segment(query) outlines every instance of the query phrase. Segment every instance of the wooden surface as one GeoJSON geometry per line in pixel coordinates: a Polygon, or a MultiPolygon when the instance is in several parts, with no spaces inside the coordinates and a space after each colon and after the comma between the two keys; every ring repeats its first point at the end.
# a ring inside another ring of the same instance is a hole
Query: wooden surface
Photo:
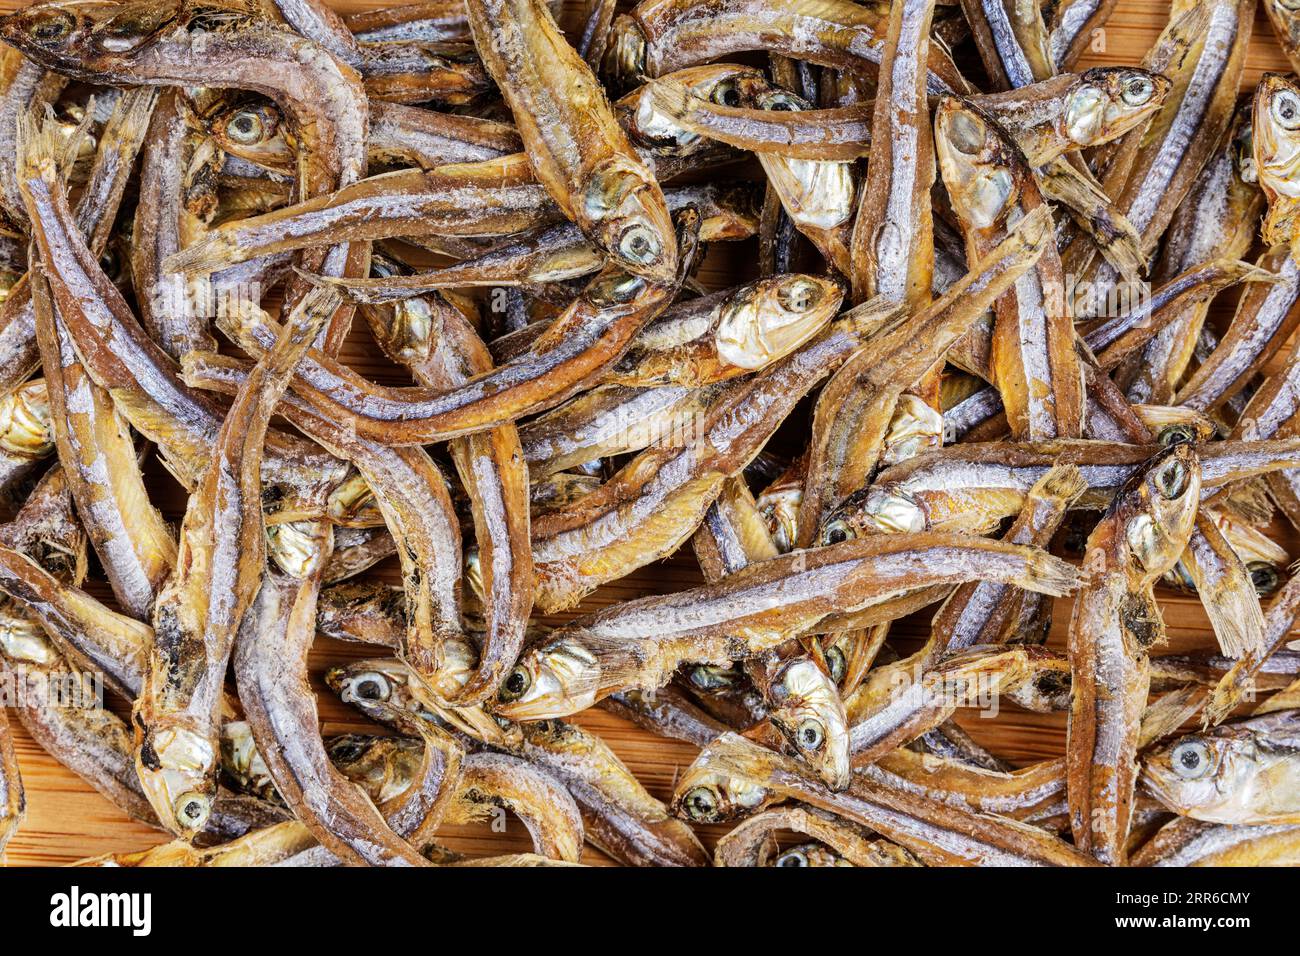
{"type": "MultiPolygon", "coordinates": [[[[7,864],[60,864],[96,854],[144,849],[167,838],[158,831],[129,819],[70,772],[48,757],[14,721],[16,744],[28,801],[27,819],[9,845],[7,864]]],[[[695,747],[653,736],[598,708],[575,718],[578,723],[604,737],[653,795],[667,800],[676,776],[694,757],[695,747]]],[[[998,755],[1018,765],[1062,754],[1066,716],[1025,713],[1008,704],[995,719],[984,719],[972,712],[959,715],[959,723],[998,755]]],[[[1106,29],[1104,52],[1087,55],[1080,67],[1137,63],[1168,19],[1168,2],[1122,0],[1106,29]]],[[[320,637],[312,651],[311,662],[325,735],[349,732],[384,732],[338,702],[319,679],[329,665],[372,655],[369,649],[320,637]]],[[[681,589],[700,581],[689,546],[679,554],[604,589],[581,606],[585,611],[618,600],[681,589]]],[[[1167,590],[1160,592],[1172,651],[1215,646],[1206,619],[1196,599],[1167,590]]],[[[504,833],[491,833],[486,825],[449,827],[439,833],[439,842],[470,855],[523,851],[530,847],[522,826],[511,818],[504,833]]],[[[1244,83],[1253,86],[1262,72],[1290,70],[1262,11],[1257,16],[1244,83]]],[[[383,360],[364,332],[355,332],[341,357],[361,373],[386,382],[403,382],[402,374],[383,360]]],[[[733,284],[753,258],[752,247],[712,250],[701,277],[715,288],[733,284]]],[[[176,484],[153,462],[149,471],[156,502],[177,523],[185,502],[176,484]]],[[[896,623],[890,643],[902,653],[909,653],[925,630],[930,612],[896,623]]],[[[1070,602],[1057,601],[1051,643],[1062,647],[1070,602]]],[[[341,11],[381,6],[398,0],[345,0],[334,5],[341,11]]],[[[1300,550],[1290,529],[1275,525],[1280,540],[1296,558],[1300,550]]],[[[721,829],[704,827],[700,833],[710,847],[721,829]]],[[[584,862],[608,862],[589,847],[584,862]]],[[[378,572],[395,581],[395,568],[386,563],[378,572]]],[[[0,11],[24,4],[0,0],[0,11]]],[[[105,598],[106,588],[94,592],[105,598]]]]}

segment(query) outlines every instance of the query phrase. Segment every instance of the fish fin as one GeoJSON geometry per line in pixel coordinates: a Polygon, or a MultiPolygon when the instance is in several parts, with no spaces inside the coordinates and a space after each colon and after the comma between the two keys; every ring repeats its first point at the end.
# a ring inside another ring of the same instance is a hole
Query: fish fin
{"type": "Polygon", "coordinates": [[[1147,707],[1142,717],[1138,743],[1139,749],[1145,748],[1174,733],[1201,710],[1209,695],[1208,688],[1191,685],[1165,694],[1147,707]]]}
{"type": "Polygon", "coordinates": [[[1026,560],[1026,571],[1015,582],[1018,586],[1031,591],[1058,597],[1067,595],[1077,590],[1080,585],[1080,573],[1074,566],[1044,551],[1036,549],[1026,549],[1031,551],[1026,560]]]}
{"type": "Polygon", "coordinates": [[[1079,468],[1072,464],[1058,464],[1049,469],[1039,480],[1029,493],[1029,497],[1041,500],[1049,499],[1058,503],[1061,510],[1065,510],[1087,490],[1087,484],[1079,468]]]}
{"type": "Polygon", "coordinates": [[[1230,484],[1216,497],[1214,503],[1215,507],[1229,516],[1252,526],[1260,526],[1268,524],[1273,518],[1276,507],[1268,491],[1267,485],[1261,476],[1236,481],[1230,484]]]}
{"type": "Polygon", "coordinates": [[[1063,159],[1059,158],[1035,171],[1039,186],[1047,198],[1065,207],[1080,226],[1091,238],[1103,257],[1129,282],[1140,282],[1146,261],[1141,249],[1141,238],[1136,229],[1095,181],[1063,159]]]}

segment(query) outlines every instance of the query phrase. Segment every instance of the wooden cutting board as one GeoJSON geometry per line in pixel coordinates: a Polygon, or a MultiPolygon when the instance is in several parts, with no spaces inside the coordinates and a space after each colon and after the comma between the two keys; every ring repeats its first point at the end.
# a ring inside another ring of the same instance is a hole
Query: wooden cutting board
{"type": "MultiPolygon", "coordinates": [[[[144,849],[167,839],[161,832],[129,819],[80,779],[46,755],[12,719],[28,805],[26,820],[8,847],[8,865],[56,865],[99,854],[144,849]]],[[[574,719],[604,738],[654,796],[667,800],[677,775],[696,755],[694,747],[655,736],[597,708],[574,719]]],[[[971,734],[998,755],[1018,765],[1062,754],[1066,716],[1028,714],[1007,703],[993,720],[966,711],[957,718],[971,734]]],[[[1169,3],[1144,0],[1122,0],[1101,38],[1103,48],[1086,56],[1079,67],[1138,63],[1167,21],[1169,3]]],[[[671,559],[648,567],[599,592],[581,606],[584,611],[620,600],[683,589],[701,581],[689,547],[671,559]]],[[[310,657],[325,735],[353,732],[384,732],[339,703],[320,679],[332,664],[369,656],[364,648],[319,637],[310,657]]],[[[1214,641],[1197,599],[1165,589],[1160,593],[1172,651],[1214,647],[1214,641]]],[[[485,825],[446,827],[438,839],[453,849],[475,856],[526,851],[530,846],[522,826],[512,818],[500,834],[485,825]]],[[[1257,16],[1244,83],[1252,86],[1265,71],[1290,71],[1262,10],[1257,16]]],[[[385,361],[364,331],[355,331],[340,357],[364,375],[390,383],[405,382],[402,373],[385,361]]],[[[744,277],[745,258],[752,260],[752,250],[720,247],[712,249],[700,276],[709,287],[723,288],[744,277]]],[[[178,485],[154,462],[147,470],[156,502],[172,520],[179,522],[185,503],[178,485]]],[[[927,629],[928,613],[895,624],[890,641],[907,653],[927,629]]],[[[1051,644],[1062,647],[1071,602],[1057,600],[1051,644]]],[[[344,12],[388,5],[399,0],[342,0],[331,5],[344,12]]],[[[1295,556],[1300,555],[1300,543],[1289,527],[1274,523],[1278,540],[1295,556]]],[[[701,828],[701,836],[710,848],[723,828],[701,828]]],[[[588,847],[583,862],[607,863],[605,856],[588,847]]],[[[386,563],[377,572],[397,582],[396,568],[386,563]]],[[[0,10],[8,11],[24,4],[0,0],[0,10]]],[[[92,589],[98,597],[107,598],[106,588],[92,589]]],[[[552,624],[572,616],[543,619],[552,624]]]]}

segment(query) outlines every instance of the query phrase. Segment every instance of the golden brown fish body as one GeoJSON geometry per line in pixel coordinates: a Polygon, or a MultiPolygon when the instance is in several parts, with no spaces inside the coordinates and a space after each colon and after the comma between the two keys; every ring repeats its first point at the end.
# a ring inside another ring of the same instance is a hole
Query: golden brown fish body
{"type": "Polygon", "coordinates": [[[1168,95],[1171,83],[1163,75],[1136,67],[1099,67],[1076,74],[1063,74],[1030,85],[1001,92],[969,96],[966,101],[995,120],[1018,147],[1031,167],[1041,167],[1064,154],[1108,143],[1147,121],[1168,95]]]}
{"type": "Polygon", "coordinates": [[[930,191],[935,179],[933,135],[929,120],[925,65],[930,47],[930,29],[934,8],[933,0],[909,0],[891,5],[872,122],[871,147],[866,176],[859,197],[851,242],[850,279],[855,303],[879,295],[914,308],[928,303],[931,297],[933,249],[930,191]]]}
{"type": "Polygon", "coordinates": [[[215,792],[219,750],[217,723],[222,700],[221,688],[241,619],[255,597],[265,567],[266,537],[261,505],[261,451],[274,406],[288,385],[292,369],[338,303],[338,295],[312,292],[294,312],[274,348],[254,370],[233,403],[215,445],[212,460],[199,487],[191,497],[181,529],[177,568],[160,591],[154,610],[154,642],[146,661],[144,684],[133,711],[137,730],[137,762],[143,786],[161,820],[180,837],[194,834],[207,822],[215,792]]]}
{"type": "Polygon", "coordinates": [[[767,866],[790,867],[825,865],[858,866],[914,866],[919,864],[905,849],[875,837],[867,829],[815,808],[793,805],[768,811],[745,820],[719,840],[715,853],[715,865],[730,867],[754,867],[767,866]],[[777,831],[791,831],[818,841],[782,850],[776,840],[777,831]]]}
{"type": "Polygon", "coordinates": [[[875,321],[873,315],[840,318],[802,348],[747,380],[739,380],[721,392],[679,441],[667,441],[640,454],[600,488],[576,502],[538,517],[533,526],[533,555],[538,574],[538,605],[546,610],[570,606],[601,583],[670,553],[691,535],[728,476],[739,473],[757,455],[774,430],[804,394],[859,347],[875,321]]]}
{"type": "MultiPolygon", "coordinates": [[[[386,445],[417,445],[479,431],[558,405],[613,364],[641,328],[669,304],[676,285],[657,285],[611,265],[597,274],[566,310],[521,355],[448,391],[425,388],[387,388],[373,384],[321,352],[311,351],[300,367],[293,390],[334,421],[347,421],[356,435],[386,445]]],[[[680,214],[679,246],[683,263],[691,263],[699,217],[690,209],[680,214]]],[[[269,348],[267,329],[254,327],[241,336],[241,343],[255,352],[269,348]]]]}
{"type": "Polygon", "coordinates": [[[1235,826],[1209,823],[1186,817],[1177,817],[1164,826],[1132,856],[1133,865],[1165,867],[1180,866],[1295,866],[1300,864],[1300,825],[1235,826]]]}
{"type": "MultiPolygon", "coordinates": [[[[1240,103],[1226,143],[1209,161],[1172,219],[1154,278],[1162,280],[1197,263],[1218,257],[1244,258],[1253,241],[1265,201],[1257,181],[1252,144],[1253,126],[1249,101],[1240,103]]],[[[1120,377],[1132,402],[1169,404],[1194,355],[1195,344],[1209,309],[1208,301],[1190,304],[1144,348],[1141,359],[1133,361],[1120,377]]]]}
{"type": "Polygon", "coordinates": [[[1048,21],[1050,49],[1057,71],[1065,71],[1071,69],[1078,58],[1104,36],[1104,26],[1119,0],[1062,0],[1052,5],[1048,21]]]}
{"type": "MultiPolygon", "coordinates": [[[[746,671],[768,704],[767,718],[832,789],[841,789],[848,783],[848,727],[840,692],[817,640],[806,645],[792,641],[771,649],[746,662],[746,671]]],[[[696,555],[707,581],[714,584],[744,567],[776,557],[779,553],[744,479],[734,476],[725,482],[721,493],[709,509],[693,540],[696,555]]]]}
{"type": "Polygon", "coordinates": [[[1163,638],[1163,624],[1151,585],[1177,561],[1192,531],[1200,492],[1201,468],[1193,448],[1179,444],[1160,455],[1129,480],[1087,542],[1084,565],[1092,580],[1079,593],[1070,627],[1069,651],[1072,674],[1072,702],[1067,745],[1067,776],[1071,826],[1077,845],[1105,863],[1123,863],[1137,773],[1136,755],[1140,723],[1149,684],[1148,650],[1163,638]]]}
{"type": "Polygon", "coordinates": [[[946,722],[959,707],[991,707],[998,694],[1025,682],[1031,671],[1030,664],[1037,649],[1021,646],[967,648],[930,663],[925,649],[898,663],[875,669],[844,705],[850,723],[849,738],[853,767],[860,768],[946,722]]]}
{"type": "Polygon", "coordinates": [[[798,101],[792,96],[783,97],[761,80],[752,84],[757,88],[750,94],[755,105],[732,105],[744,101],[739,94],[724,90],[711,96],[686,86],[681,75],[690,71],[680,71],[647,84],[640,95],[649,99],[651,106],[641,108],[659,119],[665,129],[680,127],[684,135],[717,141],[739,149],[810,161],[847,161],[866,155],[870,150],[872,108],[867,104],[825,109],[791,109],[798,101]]]}
{"type": "MultiPolygon", "coordinates": [[[[66,479],[119,604],[138,619],[150,619],[157,593],[174,566],[177,546],[169,528],[148,499],[133,437],[109,394],[90,378],[74,349],[64,324],[58,321],[39,257],[29,272],[37,335],[43,358],[54,433],[66,479]]],[[[107,125],[100,144],[132,154],[145,134],[153,96],[140,91],[123,98],[115,115],[121,122],[107,125]]]]}
{"type": "MultiPolygon", "coordinates": [[[[1014,289],[996,300],[991,357],[993,380],[999,390],[1013,435],[1020,438],[1081,437],[1085,410],[1083,374],[1075,347],[1073,321],[1066,302],[1064,273],[1055,247],[1048,247],[1033,269],[1018,280],[1014,289]]],[[[968,259],[975,262],[987,254],[1020,219],[1045,203],[1022,156],[996,125],[954,99],[945,98],[936,109],[935,140],[940,166],[955,211],[967,230],[968,259]]]]}
{"type": "Polygon", "coordinates": [[[560,628],[526,651],[503,686],[497,711],[513,719],[533,720],[573,713],[626,686],[652,688],[666,681],[678,664],[690,660],[719,663],[752,655],[802,633],[830,614],[859,610],[905,591],[930,585],[976,579],[1007,580],[1048,594],[1070,589],[1073,574],[1061,562],[1039,551],[957,536],[878,535],[777,557],[735,572],[716,585],[620,604],[560,628]]]}
{"type": "Polygon", "coordinates": [[[1041,829],[940,801],[898,786],[855,777],[848,791],[836,795],[802,773],[795,761],[764,749],[735,734],[728,734],[706,748],[679,780],[673,802],[674,811],[699,822],[722,822],[749,814],[779,799],[793,798],[862,825],[912,852],[924,865],[999,865],[1076,866],[1097,865],[1090,857],[1041,829]]]}
{"type": "Polygon", "coordinates": [[[1282,50],[1293,65],[1293,71],[1300,62],[1300,10],[1292,0],[1263,0],[1262,6],[1269,19],[1282,50]]]}
{"type": "MultiPolygon", "coordinates": [[[[533,568],[529,536],[528,473],[516,425],[508,423],[491,430],[452,440],[451,458],[468,496],[474,521],[479,588],[488,630],[480,652],[479,671],[459,692],[454,704],[477,704],[493,695],[522,644],[533,601],[533,568]]],[[[386,314],[366,306],[362,311],[390,358],[407,366],[420,384],[434,388],[456,389],[473,376],[493,369],[491,355],[466,317],[436,293],[418,301],[426,307],[422,322],[385,322],[386,317],[399,320],[406,313],[401,308],[386,314]]]]}
{"type": "MultiPolygon", "coordinates": [[[[195,182],[210,173],[210,163],[203,163],[201,137],[188,127],[188,107],[179,91],[163,90],[148,129],[141,156],[140,201],[155,211],[153,215],[135,217],[132,228],[130,264],[133,286],[141,292],[137,297],[142,324],[169,355],[176,358],[193,348],[213,348],[215,344],[202,308],[202,296],[188,287],[184,276],[162,270],[162,261],[206,229],[206,217],[211,214],[206,188],[195,182]],[[201,201],[193,194],[202,193],[201,201]]],[[[290,163],[296,158],[290,149],[285,162],[290,163]]]]}
{"type": "MultiPolygon", "coordinates": [[[[614,80],[628,82],[641,75],[660,76],[683,67],[750,50],[763,50],[846,70],[874,74],[883,58],[887,17],[882,11],[842,1],[773,3],[768,0],[734,0],[705,4],[695,0],[645,0],[614,21],[603,70],[614,80]]],[[[965,91],[969,88],[944,48],[933,47],[927,60],[927,82],[931,92],[965,91]]]]}
{"type": "MultiPolygon", "coordinates": [[[[1002,643],[1030,605],[1038,604],[1041,599],[1015,588],[993,582],[972,582],[959,586],[946,601],[931,623],[937,652],[952,651],[973,645],[1002,643]]],[[[1003,538],[1009,543],[1047,548],[1073,503],[1084,491],[1083,479],[1077,468],[1070,465],[1062,465],[1047,472],[1031,490],[1022,509],[1003,538]]]]}
{"type": "Polygon", "coordinates": [[[542,0],[471,0],[466,4],[476,45],[511,110],[531,163],[550,196],[593,242],[627,270],[656,282],[669,282],[677,272],[678,252],[668,210],[657,181],[639,158],[616,119],[603,90],[582,58],[567,44],[542,0]]]}
{"type": "MultiPolygon", "coordinates": [[[[847,535],[897,531],[941,530],[983,534],[994,530],[1001,521],[1018,513],[1030,488],[1055,464],[1076,464],[1080,469],[1087,488],[1074,507],[1104,511],[1129,476],[1164,447],[1156,443],[1131,445],[1089,440],[1061,440],[1041,442],[959,444],[883,470],[873,485],[851,496],[827,518],[827,529],[833,525],[847,535]]],[[[1300,444],[1289,440],[1209,442],[1197,447],[1202,466],[1202,486],[1207,492],[1238,479],[1291,468],[1300,444]]]]}
{"type": "MultiPolygon", "coordinates": [[[[845,363],[821,392],[814,416],[812,442],[798,521],[798,543],[804,547],[816,540],[843,540],[826,538],[826,518],[831,509],[867,484],[889,449],[886,443],[896,434],[900,410],[929,426],[914,430],[933,434],[940,430],[941,418],[928,403],[903,401],[903,390],[923,378],[990,305],[1030,269],[1051,244],[1046,229],[1051,219],[1046,210],[1030,214],[970,271],[939,298],[873,337],[869,345],[845,363]]],[[[908,454],[918,451],[912,442],[903,441],[908,454]]]]}
{"type": "Polygon", "coordinates": [[[564,404],[520,426],[520,436],[534,489],[545,478],[597,459],[638,452],[654,443],[685,435],[725,386],[697,389],[674,386],[652,387],[601,386],[585,391],[564,404]]]}
{"type": "Polygon", "coordinates": [[[1143,760],[1142,784],[1172,811],[1211,823],[1260,825],[1300,823],[1300,802],[1297,798],[1297,780],[1300,776],[1300,751],[1297,747],[1297,731],[1300,727],[1300,711],[1282,710],[1181,737],[1148,753],[1143,760]]]}
{"type": "MultiPolygon", "coordinates": [[[[1101,178],[1102,188],[1140,235],[1140,253],[1147,259],[1230,124],[1254,21],[1254,0],[1213,0],[1202,5],[1179,4],[1171,13],[1171,22],[1141,66],[1169,77],[1173,88],[1148,125],[1135,129],[1114,144],[1101,178]]],[[[1111,296],[1119,282],[1119,272],[1109,263],[1102,263],[1088,274],[1095,309],[1111,296]]],[[[1067,269],[1079,273],[1085,271],[1070,250],[1065,257],[1067,269]]]]}
{"type": "Polygon", "coordinates": [[[961,4],[986,71],[994,88],[1001,90],[1018,88],[1049,79],[1057,70],[1050,49],[1050,39],[1043,13],[1038,4],[1017,3],[1012,0],[962,0],[961,4]]]}

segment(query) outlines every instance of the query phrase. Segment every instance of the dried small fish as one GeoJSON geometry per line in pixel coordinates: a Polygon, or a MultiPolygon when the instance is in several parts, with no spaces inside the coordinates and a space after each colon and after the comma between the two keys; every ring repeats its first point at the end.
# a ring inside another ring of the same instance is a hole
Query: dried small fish
{"type": "Polygon", "coordinates": [[[1282,710],[1182,737],[1144,756],[1142,784],[1169,808],[1182,815],[1209,822],[1236,825],[1300,824],[1300,809],[1295,782],[1297,772],[1296,730],[1300,725],[1300,711],[1282,710]]]}
{"type": "Polygon", "coordinates": [[[558,629],[524,653],[502,687],[497,712],[513,719],[534,720],[573,713],[625,687],[653,688],[665,682],[680,663],[689,660],[719,663],[754,654],[808,630],[831,613],[856,611],[902,592],[935,584],[977,579],[1000,580],[1052,595],[1073,588],[1073,569],[1040,552],[976,538],[902,534],[869,537],[773,558],[731,574],[717,585],[622,604],[558,629]]]}
{"type": "Polygon", "coordinates": [[[512,112],[532,166],[550,196],[598,247],[629,272],[656,282],[670,282],[678,270],[678,252],[667,206],[657,181],[635,153],[590,68],[566,42],[542,0],[467,0],[470,26],[477,47],[512,112]]]}
{"type": "Polygon", "coordinates": [[[1192,532],[1200,491],[1201,465],[1190,446],[1176,445],[1139,470],[1117,495],[1106,516],[1089,537],[1084,561],[1091,580],[1080,590],[1070,627],[1069,652],[1073,683],[1066,761],[1071,829],[1078,845],[1105,863],[1123,863],[1137,773],[1136,754],[1140,724],[1149,682],[1148,650],[1162,639],[1164,623],[1152,592],[1152,584],[1176,562],[1192,532]]]}
{"type": "MultiPolygon", "coordinates": [[[[698,0],[642,0],[630,13],[618,16],[613,24],[603,69],[616,81],[628,81],[642,75],[657,76],[697,63],[748,50],[760,49],[823,65],[874,74],[882,60],[887,18],[877,10],[840,0],[800,0],[792,3],[754,2],[739,0],[703,4],[698,0]]],[[[927,58],[927,85],[931,92],[965,92],[969,87],[945,50],[936,45],[927,58]]]]}
{"type": "Polygon", "coordinates": [[[817,857],[809,846],[819,848],[820,852],[832,851],[839,861],[835,865],[870,866],[915,866],[919,864],[909,852],[885,840],[873,839],[868,829],[841,819],[830,813],[810,807],[792,806],[767,811],[745,820],[718,841],[714,865],[731,867],[744,866],[813,866],[817,857]],[[792,831],[813,838],[817,843],[780,851],[775,840],[776,831],[792,831]]]}

